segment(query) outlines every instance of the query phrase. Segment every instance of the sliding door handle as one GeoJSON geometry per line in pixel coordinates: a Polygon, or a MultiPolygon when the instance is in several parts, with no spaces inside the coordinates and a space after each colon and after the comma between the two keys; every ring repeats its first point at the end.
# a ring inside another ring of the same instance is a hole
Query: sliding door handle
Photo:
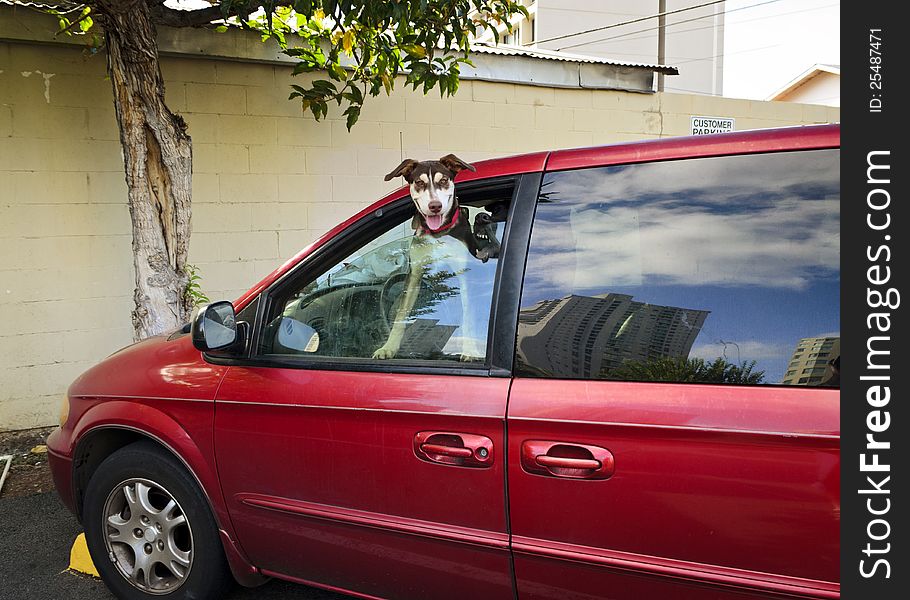
{"type": "Polygon", "coordinates": [[[541,466],[549,468],[580,469],[588,469],[595,470],[601,468],[602,464],[599,460],[588,459],[568,458],[544,455],[536,456],[536,463],[541,466]]]}
{"type": "Polygon", "coordinates": [[[615,465],[612,453],[604,448],[590,445],[540,440],[525,440],[521,446],[520,462],[524,471],[531,474],[572,479],[602,480],[610,478],[614,472],[615,465]]]}

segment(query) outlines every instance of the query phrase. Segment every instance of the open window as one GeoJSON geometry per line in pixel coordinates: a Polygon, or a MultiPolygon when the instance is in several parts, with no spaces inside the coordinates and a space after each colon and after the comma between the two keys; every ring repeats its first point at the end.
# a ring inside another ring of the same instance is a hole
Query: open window
{"type": "Polygon", "coordinates": [[[501,244],[515,183],[511,180],[482,185],[459,184],[459,194],[462,216],[471,224],[481,246],[492,247],[487,261],[471,255],[464,243],[448,235],[437,236],[417,235],[411,224],[415,207],[407,197],[354,225],[312,259],[305,262],[269,292],[264,324],[260,333],[257,355],[262,358],[320,364],[369,362],[384,365],[449,363],[467,366],[483,366],[487,361],[490,317],[499,253],[495,247],[501,244]],[[393,357],[376,357],[377,351],[386,344],[397,323],[404,333],[393,357]],[[412,308],[404,315],[401,307],[409,284],[417,297],[412,308]],[[408,277],[414,271],[419,277],[408,277]]]}

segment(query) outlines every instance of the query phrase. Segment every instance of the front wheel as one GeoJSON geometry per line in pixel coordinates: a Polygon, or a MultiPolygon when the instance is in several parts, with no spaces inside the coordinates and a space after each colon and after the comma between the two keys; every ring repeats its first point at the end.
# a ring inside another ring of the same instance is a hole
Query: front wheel
{"type": "Polygon", "coordinates": [[[215,522],[206,500],[195,481],[180,462],[167,452],[150,443],[139,442],[116,451],[101,463],[89,482],[84,501],[84,522],[87,544],[96,568],[109,589],[119,598],[130,600],[155,598],[192,599],[197,600],[222,598],[231,582],[231,578],[215,522]]]}

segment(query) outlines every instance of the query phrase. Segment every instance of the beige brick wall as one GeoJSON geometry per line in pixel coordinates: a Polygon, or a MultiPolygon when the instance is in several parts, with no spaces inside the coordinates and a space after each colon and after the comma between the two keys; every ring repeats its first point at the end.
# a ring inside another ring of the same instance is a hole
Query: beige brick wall
{"type": "MultiPolygon", "coordinates": [[[[214,299],[234,298],[284,260],[343,219],[400,184],[381,179],[403,156],[423,159],[453,152],[470,161],[515,153],[687,134],[691,115],[735,116],[738,129],[836,121],[840,111],[825,107],[670,94],[648,95],[596,90],[555,89],[480,81],[463,81],[455,98],[443,100],[398,88],[392,96],[370,99],[351,134],[335,112],[319,124],[289,100],[290,67],[195,58],[164,58],[163,63],[169,105],[185,117],[194,141],[194,212],[190,262],[199,267],[205,292],[214,299]]],[[[129,219],[118,134],[103,57],[88,57],[75,47],[0,42],[0,312],[0,430],[52,424],[64,389],[80,372],[131,340],[130,312],[133,283],[129,219]]]]}

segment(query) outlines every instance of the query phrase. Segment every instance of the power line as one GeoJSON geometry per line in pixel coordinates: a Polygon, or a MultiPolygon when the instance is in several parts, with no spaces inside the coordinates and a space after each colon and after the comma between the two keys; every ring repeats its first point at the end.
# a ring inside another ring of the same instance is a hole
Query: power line
{"type": "Polygon", "coordinates": [[[717,55],[707,57],[683,60],[681,61],[674,61],[674,66],[688,63],[708,60],[712,60],[718,58],[735,55],[765,50],[781,46],[783,44],[774,44],[766,46],[746,49],[735,52],[727,52],[717,55]]]}
{"type": "Polygon", "coordinates": [[[532,42],[538,44],[577,36],[640,22],[651,19],[717,4],[727,0],[715,0],[713,1],[689,7],[647,16],[623,22],[574,33],[566,34],[532,42]]]}
{"type": "MultiPolygon", "coordinates": [[[[667,36],[693,32],[716,28],[721,29],[742,24],[782,17],[790,15],[836,7],[840,3],[834,3],[806,9],[803,9],[737,21],[731,23],[725,22],[718,25],[709,25],[668,32],[667,36]]],[[[629,38],[624,40],[625,42],[651,38],[654,36],[642,36],[635,38],[629,38]]],[[[588,42],[588,44],[598,43],[606,40],[602,39],[588,42]]],[[[611,51],[611,54],[628,55],[632,55],[632,53],[617,53],[611,51]]],[[[675,25],[685,23],[681,21],[670,25],[675,25]]],[[[734,9],[728,12],[734,12],[742,9],[734,9]]],[[[625,35],[633,35],[638,32],[633,32],[625,35]]],[[[652,29],[642,31],[651,31],[652,29]]],[[[616,38],[607,38],[608,40],[616,38]]],[[[743,8],[751,8],[751,6],[743,8]]]]}
{"type": "MultiPolygon", "coordinates": [[[[613,36],[579,43],[561,47],[557,50],[562,50],[570,48],[608,41],[646,32],[658,30],[658,27],[652,27],[613,36]]],[[[725,15],[730,13],[757,7],[781,1],[782,0],[767,0],[767,1],[731,10],[725,12],[725,15]]],[[[701,20],[709,17],[705,15],[675,22],[668,25],[668,27],[701,20]]]]}

